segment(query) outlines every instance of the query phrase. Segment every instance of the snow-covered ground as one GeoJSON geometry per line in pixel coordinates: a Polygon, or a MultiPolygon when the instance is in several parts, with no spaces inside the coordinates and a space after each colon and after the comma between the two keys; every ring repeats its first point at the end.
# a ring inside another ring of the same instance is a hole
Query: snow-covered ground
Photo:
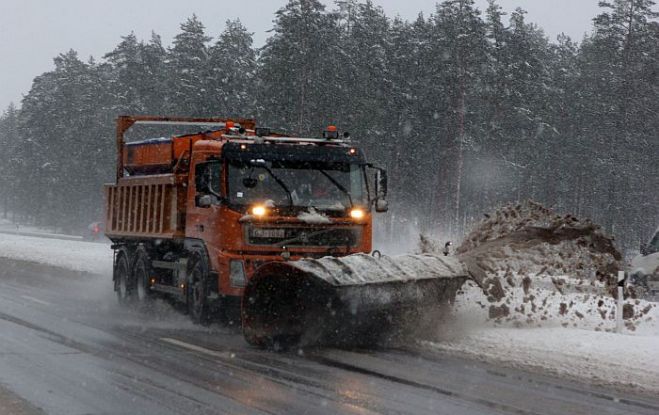
{"type": "Polygon", "coordinates": [[[109,244],[101,243],[94,243],[74,240],[58,239],[50,237],[43,237],[0,233],[0,257],[33,262],[79,271],[107,275],[111,275],[113,256],[109,244]]]}
{"type": "MultiPolygon", "coordinates": [[[[634,309],[633,325],[629,323],[623,334],[614,333],[615,323],[612,313],[615,307],[613,299],[590,293],[558,293],[549,286],[535,285],[525,293],[520,284],[505,298],[511,314],[496,321],[489,319],[489,303],[479,288],[469,283],[458,297],[454,316],[446,335],[436,341],[423,343],[424,347],[518,367],[541,369],[567,377],[576,378],[599,384],[613,384],[619,387],[630,387],[646,393],[659,392],[659,308],[656,303],[632,302],[634,309]],[[529,302],[529,293],[535,297],[529,302]]],[[[80,271],[109,275],[112,267],[112,253],[108,244],[4,234],[0,233],[0,257],[29,261],[80,271]]]]}
{"type": "Polygon", "coordinates": [[[49,229],[28,225],[17,224],[6,219],[0,218],[0,232],[5,233],[23,235],[28,235],[57,238],[75,240],[83,240],[83,237],[79,235],[69,235],[55,232],[49,229]]]}
{"type": "Polygon", "coordinates": [[[425,347],[511,366],[538,369],[570,378],[585,380],[594,384],[606,384],[651,393],[659,393],[659,308],[656,303],[631,300],[630,304],[634,305],[634,317],[627,321],[623,334],[615,333],[616,324],[614,319],[615,301],[605,295],[574,293],[561,294],[549,289],[541,288],[531,290],[538,305],[533,313],[529,302],[524,303],[525,296],[521,287],[509,296],[510,316],[497,320],[488,319],[488,303],[480,288],[471,285],[464,288],[464,293],[457,298],[453,319],[440,340],[431,342],[422,342],[425,347]]]}

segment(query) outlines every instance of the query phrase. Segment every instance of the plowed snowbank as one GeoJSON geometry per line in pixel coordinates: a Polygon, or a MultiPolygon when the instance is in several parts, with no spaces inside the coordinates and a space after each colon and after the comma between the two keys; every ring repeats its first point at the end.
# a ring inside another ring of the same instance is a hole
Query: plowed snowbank
{"type": "Polygon", "coordinates": [[[29,236],[0,233],[0,257],[38,263],[77,271],[108,275],[112,275],[112,264],[113,258],[112,251],[108,244],[29,236]]]}
{"type": "MultiPolygon", "coordinates": [[[[479,286],[469,281],[457,297],[452,322],[441,340],[425,344],[435,349],[513,365],[540,368],[562,375],[655,393],[659,390],[659,361],[653,358],[659,348],[659,311],[658,304],[632,298],[631,292],[626,292],[624,310],[625,334],[615,334],[616,299],[612,296],[616,271],[622,269],[621,256],[614,245],[613,239],[592,222],[579,220],[569,215],[561,216],[532,201],[505,207],[487,216],[466,238],[456,252],[457,256],[484,271],[479,286]]],[[[421,250],[439,246],[422,237],[421,250]]]]}

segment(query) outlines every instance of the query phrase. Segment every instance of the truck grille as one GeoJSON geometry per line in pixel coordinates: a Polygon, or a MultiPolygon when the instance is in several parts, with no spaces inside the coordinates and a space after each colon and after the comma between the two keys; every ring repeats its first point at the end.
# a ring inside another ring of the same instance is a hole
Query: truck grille
{"type": "Polygon", "coordinates": [[[318,228],[282,227],[264,227],[246,226],[246,239],[250,245],[271,245],[282,244],[291,247],[311,246],[312,247],[331,247],[335,246],[340,247],[349,246],[353,247],[357,245],[361,234],[361,229],[352,227],[348,228],[344,227],[318,228]]]}

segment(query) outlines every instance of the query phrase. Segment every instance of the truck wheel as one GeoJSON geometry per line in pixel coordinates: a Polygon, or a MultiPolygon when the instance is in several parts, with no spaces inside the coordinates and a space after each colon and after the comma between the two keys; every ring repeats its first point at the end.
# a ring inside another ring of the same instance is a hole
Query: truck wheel
{"type": "Polygon", "coordinates": [[[143,305],[149,303],[152,295],[149,282],[150,276],[150,261],[145,251],[142,249],[138,251],[136,260],[133,269],[133,275],[135,286],[135,297],[138,302],[143,305]]]}
{"type": "Polygon", "coordinates": [[[203,256],[198,254],[192,256],[188,271],[187,296],[187,303],[189,315],[194,323],[199,324],[206,325],[210,323],[210,317],[209,306],[207,301],[208,289],[208,266],[203,256]]]}
{"type": "Polygon", "coordinates": [[[132,284],[132,279],[130,275],[130,271],[127,258],[125,254],[120,254],[117,258],[114,271],[115,273],[114,280],[116,293],[119,304],[124,305],[131,303],[134,297],[134,284],[132,284]]]}
{"type": "Polygon", "coordinates": [[[252,333],[248,330],[242,329],[243,336],[247,343],[251,345],[252,346],[259,348],[264,349],[266,348],[267,344],[266,340],[252,333]]]}

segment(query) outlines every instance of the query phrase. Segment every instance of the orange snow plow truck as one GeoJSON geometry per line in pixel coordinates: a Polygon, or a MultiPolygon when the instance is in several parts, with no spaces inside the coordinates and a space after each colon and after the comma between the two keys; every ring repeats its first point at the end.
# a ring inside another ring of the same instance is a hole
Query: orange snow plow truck
{"type": "Polygon", "coordinates": [[[201,324],[224,311],[239,310],[243,333],[250,345],[269,346],[286,343],[346,342],[364,344],[382,335],[384,325],[403,320],[403,314],[449,302],[467,277],[463,265],[451,258],[409,255],[394,257],[371,256],[373,211],[386,212],[387,172],[368,163],[362,151],[352,143],[347,132],[340,136],[335,127],[328,127],[321,138],[290,137],[257,127],[254,120],[242,119],[122,116],[117,119],[117,160],[116,183],[105,185],[106,215],[106,235],[112,240],[114,253],[114,285],[119,303],[144,305],[156,295],[169,297],[185,305],[192,320],[201,324]],[[207,130],[193,134],[126,142],[125,133],[135,125],[195,125],[207,130]]]}

